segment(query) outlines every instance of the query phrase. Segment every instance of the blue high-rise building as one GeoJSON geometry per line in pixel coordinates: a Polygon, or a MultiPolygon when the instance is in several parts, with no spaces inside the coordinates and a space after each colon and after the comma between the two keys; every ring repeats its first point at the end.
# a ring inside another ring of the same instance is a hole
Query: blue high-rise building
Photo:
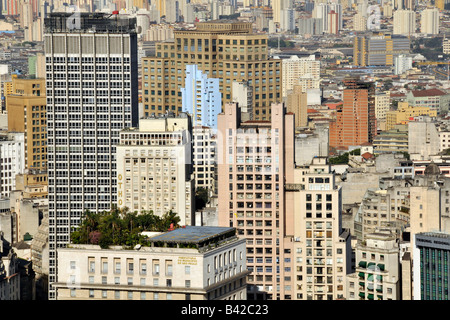
{"type": "Polygon", "coordinates": [[[206,73],[204,73],[199,69],[197,65],[186,65],[185,87],[181,88],[182,98],[182,111],[191,114],[193,122],[193,126],[206,126],[217,130],[217,115],[221,112],[222,102],[222,97],[219,88],[219,79],[215,78],[208,78],[206,73]]]}

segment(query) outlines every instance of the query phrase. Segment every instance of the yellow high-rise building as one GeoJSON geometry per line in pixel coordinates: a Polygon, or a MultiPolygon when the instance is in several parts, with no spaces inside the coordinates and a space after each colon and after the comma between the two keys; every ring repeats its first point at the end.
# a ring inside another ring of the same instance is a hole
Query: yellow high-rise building
{"type": "Polygon", "coordinates": [[[12,132],[25,132],[25,168],[30,169],[47,170],[47,126],[46,121],[47,117],[46,110],[46,98],[45,79],[30,79],[12,78],[12,86],[10,94],[6,96],[6,108],[8,116],[8,130],[12,132]]]}
{"type": "Polygon", "coordinates": [[[232,102],[232,86],[233,80],[239,82],[245,80],[253,87],[253,104],[254,120],[270,120],[270,103],[281,102],[282,82],[281,76],[282,68],[280,59],[270,59],[268,52],[268,36],[264,34],[257,34],[252,32],[252,23],[244,22],[219,20],[197,23],[196,30],[174,30],[174,40],[156,43],[155,55],[150,57],[144,57],[142,61],[142,91],[143,111],[144,115],[162,114],[168,111],[176,113],[182,111],[182,98],[180,89],[184,87],[186,65],[194,64],[211,78],[218,78],[222,99],[222,104],[232,102]]]}

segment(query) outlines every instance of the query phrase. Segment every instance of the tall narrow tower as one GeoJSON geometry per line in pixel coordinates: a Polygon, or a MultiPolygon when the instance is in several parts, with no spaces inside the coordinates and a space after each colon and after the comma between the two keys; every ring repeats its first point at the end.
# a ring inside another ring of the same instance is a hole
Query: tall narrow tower
{"type": "Polygon", "coordinates": [[[116,203],[117,194],[116,169],[116,146],[119,142],[119,130],[138,125],[137,78],[137,39],[135,29],[136,20],[98,13],[67,13],[52,13],[45,21],[45,41],[48,141],[49,228],[49,299],[55,299],[53,284],[68,279],[58,279],[56,252],[57,248],[66,246],[70,241],[71,232],[77,228],[85,211],[99,212],[110,209],[112,204],[116,203]]]}

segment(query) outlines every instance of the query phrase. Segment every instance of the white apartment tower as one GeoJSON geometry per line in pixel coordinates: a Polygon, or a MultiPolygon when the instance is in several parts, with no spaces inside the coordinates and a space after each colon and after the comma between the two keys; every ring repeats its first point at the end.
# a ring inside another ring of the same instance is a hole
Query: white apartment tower
{"type": "Polygon", "coordinates": [[[295,262],[294,271],[294,298],[300,300],[335,300],[345,298],[345,277],[351,270],[351,258],[350,235],[349,231],[342,228],[342,192],[341,187],[336,185],[334,175],[325,157],[315,157],[309,166],[297,167],[294,171],[294,183],[285,185],[286,191],[293,191],[294,229],[294,250],[292,258],[295,262]]]}
{"type": "Polygon", "coordinates": [[[192,128],[190,116],[182,112],[177,118],[172,112],[156,117],[140,119],[139,124],[139,129],[126,129],[120,133],[120,142],[117,148],[117,198],[119,207],[126,207],[133,211],[152,211],[156,215],[161,216],[170,211],[177,213],[181,220],[180,225],[191,225],[194,209],[194,184],[192,162],[192,146],[191,142],[192,128]]]}
{"type": "Polygon", "coordinates": [[[420,22],[421,28],[420,26],[421,33],[426,34],[434,35],[435,34],[439,34],[439,9],[435,7],[431,8],[427,8],[421,12],[421,18],[420,22]]]}
{"type": "Polygon", "coordinates": [[[116,14],[111,17],[102,13],[52,13],[45,21],[45,47],[47,103],[48,144],[49,244],[49,299],[55,299],[55,293],[52,285],[57,279],[57,270],[56,249],[70,244],[70,234],[78,225],[86,210],[97,212],[108,210],[117,202],[116,147],[119,141],[119,132],[125,128],[136,126],[138,118],[137,83],[137,40],[135,28],[136,22],[135,18],[122,18],[116,14]]]}
{"type": "Polygon", "coordinates": [[[412,10],[396,10],[393,15],[393,35],[401,35],[408,36],[416,33],[416,12],[412,10]]]}

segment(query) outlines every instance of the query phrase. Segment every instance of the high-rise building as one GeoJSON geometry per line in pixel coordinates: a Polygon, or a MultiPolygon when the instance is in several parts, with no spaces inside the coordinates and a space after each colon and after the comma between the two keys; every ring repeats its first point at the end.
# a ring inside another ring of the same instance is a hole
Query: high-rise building
{"type": "Polygon", "coordinates": [[[284,190],[285,178],[292,179],[294,167],[294,114],[287,114],[282,104],[273,104],[271,121],[251,121],[241,122],[239,107],[235,104],[225,104],[223,112],[218,117],[218,185],[220,186],[218,198],[219,226],[233,226],[237,228],[239,237],[247,239],[247,269],[252,272],[248,277],[248,291],[247,295],[249,300],[260,299],[276,300],[292,299],[293,292],[292,275],[294,267],[291,257],[292,247],[291,238],[285,236],[287,231],[292,235],[293,221],[292,208],[288,209],[284,190]]]}
{"type": "Polygon", "coordinates": [[[181,88],[182,100],[182,111],[188,113],[192,116],[193,126],[205,126],[217,129],[217,115],[221,112],[222,104],[221,93],[219,90],[219,79],[215,78],[208,78],[206,74],[199,70],[197,65],[186,65],[185,78],[185,86],[181,88]]]}
{"type": "Polygon", "coordinates": [[[204,126],[196,126],[192,128],[193,146],[193,165],[196,191],[199,188],[207,189],[209,196],[214,196],[218,194],[217,175],[217,129],[204,126]]]}
{"type": "Polygon", "coordinates": [[[254,119],[261,120],[270,120],[270,104],[281,100],[281,60],[270,58],[268,52],[268,34],[257,34],[252,32],[252,23],[232,21],[217,20],[197,23],[195,30],[174,30],[174,41],[156,43],[155,55],[143,58],[142,65],[143,89],[142,96],[144,112],[159,114],[169,111],[177,113],[182,111],[182,99],[180,89],[186,86],[184,74],[186,65],[196,64],[200,70],[210,78],[219,78],[219,89],[222,95],[222,104],[232,102],[233,95],[232,90],[232,82],[246,80],[253,89],[253,105],[254,119]]]}
{"type": "Polygon", "coordinates": [[[339,32],[339,14],[333,10],[331,10],[328,14],[328,27],[327,32],[331,34],[338,34],[339,32]]]}
{"type": "Polygon", "coordinates": [[[136,127],[138,123],[137,64],[137,40],[135,28],[136,18],[125,18],[115,15],[111,17],[102,13],[79,13],[73,18],[70,13],[52,13],[45,21],[45,40],[47,107],[49,212],[49,299],[55,298],[52,284],[57,280],[56,248],[69,245],[71,231],[77,227],[85,211],[98,212],[111,209],[111,205],[117,202],[116,146],[119,142],[119,132],[128,127],[136,127]]]}
{"type": "Polygon", "coordinates": [[[138,129],[126,129],[120,132],[120,140],[117,146],[117,202],[119,207],[126,207],[135,212],[151,211],[158,216],[162,216],[170,211],[177,213],[180,218],[180,225],[192,225],[194,209],[194,198],[195,194],[192,161],[192,126],[190,116],[181,112],[177,118],[172,114],[162,115],[157,118],[153,117],[140,119],[138,129]]]}
{"type": "Polygon", "coordinates": [[[427,8],[420,13],[421,18],[420,23],[420,32],[424,34],[431,34],[429,35],[439,34],[439,9],[435,7],[431,8],[427,8]]]}
{"type": "Polygon", "coordinates": [[[393,34],[398,35],[403,35],[407,36],[412,35],[416,33],[416,12],[412,10],[396,10],[393,15],[393,34]]]}
{"type": "Polygon", "coordinates": [[[357,12],[353,17],[353,30],[356,31],[366,31],[367,29],[367,18],[364,14],[357,12]]]}
{"type": "MultiPolygon", "coordinates": [[[[300,79],[310,79],[309,85],[303,87],[303,91],[306,92],[306,89],[315,88],[319,88],[320,82],[320,66],[321,64],[319,60],[316,60],[315,55],[310,55],[306,57],[298,57],[297,55],[293,55],[288,59],[282,59],[282,93],[283,97],[287,97],[289,91],[293,89],[295,85],[300,85],[300,79]]],[[[308,82],[302,81],[304,83],[308,82]]]]}
{"type": "Polygon", "coordinates": [[[354,40],[353,58],[354,60],[353,64],[359,66],[392,66],[394,63],[394,56],[401,54],[410,54],[410,41],[408,37],[402,36],[394,36],[387,34],[378,33],[369,35],[355,36],[354,40]]]}
{"type": "Polygon", "coordinates": [[[375,88],[373,83],[359,81],[354,79],[343,80],[345,87],[343,91],[343,104],[336,109],[336,120],[330,123],[330,147],[340,147],[359,146],[367,142],[371,143],[377,132],[375,108],[375,88]]]}
{"type": "Polygon", "coordinates": [[[335,176],[326,157],[314,157],[310,165],[296,168],[293,184],[286,184],[285,188],[290,191],[288,199],[293,199],[294,221],[294,243],[293,253],[291,259],[296,262],[293,267],[293,298],[301,300],[332,300],[343,299],[345,295],[345,275],[351,271],[351,255],[350,234],[348,230],[342,228],[342,188],[336,185],[335,176]]]}
{"type": "Polygon", "coordinates": [[[25,133],[25,168],[30,169],[47,170],[47,139],[46,96],[45,79],[32,79],[12,78],[12,93],[6,97],[6,107],[8,115],[8,130],[14,132],[21,132],[25,133]]]}

